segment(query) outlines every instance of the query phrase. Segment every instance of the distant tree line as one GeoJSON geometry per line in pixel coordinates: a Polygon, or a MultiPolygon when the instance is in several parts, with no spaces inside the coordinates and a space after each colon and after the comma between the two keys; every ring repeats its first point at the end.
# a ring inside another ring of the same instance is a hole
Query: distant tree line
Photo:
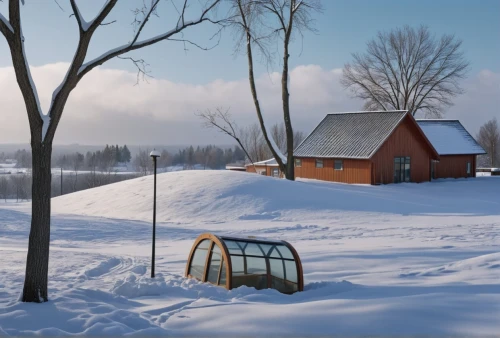
{"type": "MultiPolygon", "coordinates": [[[[240,147],[228,148],[224,149],[214,145],[209,145],[204,147],[197,146],[196,148],[189,146],[173,154],[164,149],[161,150],[161,155],[158,159],[157,166],[160,172],[169,170],[168,168],[174,166],[182,167],[183,170],[196,169],[224,169],[227,164],[234,163],[239,163],[244,164],[245,160],[245,155],[243,151],[240,147]]],[[[140,150],[135,156],[132,162],[136,171],[144,175],[151,173],[153,169],[153,163],[149,155],[151,149],[140,150]]]]}

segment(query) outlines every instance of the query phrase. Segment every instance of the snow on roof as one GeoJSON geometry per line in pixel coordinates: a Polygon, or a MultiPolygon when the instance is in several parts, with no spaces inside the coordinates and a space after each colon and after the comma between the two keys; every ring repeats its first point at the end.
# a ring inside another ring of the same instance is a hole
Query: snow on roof
{"type": "MultiPolygon", "coordinates": [[[[262,165],[269,166],[278,166],[278,164],[275,158],[272,158],[267,160],[256,162],[255,161],[254,165],[259,166],[264,166],[262,165]]],[[[247,166],[252,166],[251,162],[250,164],[245,165],[247,166]]],[[[286,160],[285,163],[286,165],[286,160]]]]}
{"type": "Polygon", "coordinates": [[[438,153],[440,155],[478,154],[486,154],[484,150],[467,131],[458,120],[420,119],[416,121],[424,133],[438,153]]]}

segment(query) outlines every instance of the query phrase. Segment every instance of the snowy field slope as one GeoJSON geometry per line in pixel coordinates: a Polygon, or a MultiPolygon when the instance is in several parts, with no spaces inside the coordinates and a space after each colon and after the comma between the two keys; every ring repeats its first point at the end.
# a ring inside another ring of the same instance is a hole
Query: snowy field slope
{"type": "Polygon", "coordinates": [[[152,177],[145,177],[54,198],[49,279],[50,302],[42,305],[17,303],[22,286],[30,217],[28,203],[0,203],[0,335],[66,335],[70,334],[113,335],[131,334],[144,335],[168,334],[177,336],[306,335],[480,335],[495,335],[500,330],[500,176],[458,180],[443,180],[431,183],[378,186],[356,186],[314,181],[291,182],[252,174],[221,171],[184,171],[158,175],[157,279],[149,279],[152,206],[152,177]],[[270,290],[260,290],[243,287],[231,291],[182,278],[186,259],[196,235],[207,231],[221,234],[262,236],[287,240],[295,246],[301,256],[304,269],[305,291],[289,296],[270,290]]]}

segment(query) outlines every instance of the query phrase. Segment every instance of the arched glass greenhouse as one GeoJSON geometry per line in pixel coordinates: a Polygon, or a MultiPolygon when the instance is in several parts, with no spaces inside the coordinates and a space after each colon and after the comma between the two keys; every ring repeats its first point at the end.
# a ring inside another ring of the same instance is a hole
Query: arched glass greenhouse
{"type": "Polygon", "coordinates": [[[300,259],[296,251],[288,242],[250,237],[239,237],[219,236],[205,232],[196,239],[189,256],[185,273],[186,277],[194,278],[198,280],[231,289],[244,285],[258,289],[272,288],[284,293],[290,294],[299,291],[303,291],[303,273],[300,259]]]}

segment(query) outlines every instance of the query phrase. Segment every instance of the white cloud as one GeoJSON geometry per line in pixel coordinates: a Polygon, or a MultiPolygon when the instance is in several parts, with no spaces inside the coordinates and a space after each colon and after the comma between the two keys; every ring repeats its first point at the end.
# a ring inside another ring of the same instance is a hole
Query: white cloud
{"type": "MultiPolygon", "coordinates": [[[[71,95],[57,132],[55,142],[66,144],[72,143],[91,144],[115,143],[144,144],[227,143],[231,141],[212,130],[203,129],[200,122],[194,115],[195,111],[218,107],[230,107],[234,118],[242,125],[257,121],[253,107],[247,78],[231,81],[218,80],[202,85],[176,83],[163,79],[152,79],[135,87],[136,74],[120,70],[99,68],[94,70],[85,77],[71,95]]],[[[362,103],[351,98],[339,85],[340,69],[326,70],[315,64],[295,67],[290,73],[290,87],[292,114],[295,128],[308,133],[327,112],[359,110],[362,103]]],[[[456,100],[456,106],[450,110],[448,117],[463,119],[467,127],[477,129],[483,121],[497,113],[499,80],[500,75],[486,70],[467,81],[468,93],[456,100]]],[[[23,101],[14,76],[12,68],[0,68],[0,143],[29,142],[29,129],[23,101]]],[[[268,122],[273,123],[281,118],[280,73],[262,74],[258,79],[259,98],[268,122]]],[[[68,64],[58,63],[31,68],[37,86],[43,108],[47,110],[53,91],[64,77],[68,64]]]]}

